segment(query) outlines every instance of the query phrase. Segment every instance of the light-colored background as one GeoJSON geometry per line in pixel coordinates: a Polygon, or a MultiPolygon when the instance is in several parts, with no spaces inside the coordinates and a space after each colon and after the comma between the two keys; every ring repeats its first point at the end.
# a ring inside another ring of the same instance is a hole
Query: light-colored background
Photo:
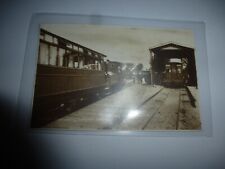
{"type": "Polygon", "coordinates": [[[171,20],[192,21],[206,22],[206,38],[210,85],[212,118],[212,136],[208,137],[201,136],[197,137],[147,137],[129,136],[73,135],[38,133],[29,136],[36,153],[38,153],[41,159],[41,165],[47,168],[205,168],[224,168],[225,164],[224,158],[225,154],[225,124],[224,122],[225,116],[224,112],[225,108],[224,102],[225,98],[224,62],[225,64],[224,48],[225,40],[224,36],[225,24],[224,18],[225,14],[225,3],[222,1],[184,0],[156,1],[147,1],[142,0],[138,1],[99,1],[95,0],[91,1],[82,0],[78,1],[56,1],[46,0],[44,1],[16,1],[2,2],[0,8],[1,26],[0,30],[1,34],[0,49],[1,54],[0,71],[1,78],[0,89],[1,100],[7,103],[9,112],[14,112],[18,98],[27,38],[29,24],[32,14],[38,12],[57,13],[120,16],[125,17],[171,20]]]}

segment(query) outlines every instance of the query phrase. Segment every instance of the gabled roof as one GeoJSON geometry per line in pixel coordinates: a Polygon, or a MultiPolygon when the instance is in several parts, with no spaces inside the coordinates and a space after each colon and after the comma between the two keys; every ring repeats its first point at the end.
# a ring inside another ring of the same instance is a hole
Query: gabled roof
{"type": "Polygon", "coordinates": [[[158,52],[162,50],[180,50],[178,49],[187,50],[194,50],[194,48],[192,48],[180,45],[173,43],[168,43],[166,44],[152,48],[149,49],[154,52],[158,52]]]}

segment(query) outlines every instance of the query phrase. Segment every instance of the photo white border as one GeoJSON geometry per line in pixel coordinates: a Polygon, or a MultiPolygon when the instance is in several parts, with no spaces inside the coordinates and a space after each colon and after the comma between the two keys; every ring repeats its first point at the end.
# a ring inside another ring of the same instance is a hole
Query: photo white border
{"type": "Polygon", "coordinates": [[[88,134],[101,135],[111,135],[138,136],[161,137],[181,137],[185,136],[189,137],[196,136],[201,136],[212,137],[212,122],[211,105],[209,81],[208,68],[208,59],[206,49],[205,29],[205,25],[203,22],[181,21],[154,20],[150,19],[130,18],[121,17],[81,15],[57,14],[38,13],[33,15],[31,19],[28,35],[23,67],[22,77],[20,85],[20,89],[18,99],[17,110],[15,116],[15,124],[28,132],[36,132],[58,134],[80,134],[84,135],[88,134]],[[39,41],[40,24],[85,24],[108,25],[128,26],[157,28],[170,29],[188,29],[193,32],[195,40],[195,55],[197,74],[199,93],[200,101],[199,99],[201,122],[201,130],[164,130],[134,131],[95,130],[78,130],[56,129],[50,129],[42,128],[34,129],[30,127],[32,111],[33,98],[36,74],[37,61],[39,41]]]}

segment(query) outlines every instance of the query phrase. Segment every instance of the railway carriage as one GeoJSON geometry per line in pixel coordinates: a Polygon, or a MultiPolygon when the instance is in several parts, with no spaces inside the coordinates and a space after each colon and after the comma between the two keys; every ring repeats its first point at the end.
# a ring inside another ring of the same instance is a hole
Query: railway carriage
{"type": "Polygon", "coordinates": [[[178,62],[169,61],[165,66],[165,70],[162,75],[162,84],[168,87],[180,87],[184,86],[184,80],[185,76],[184,76],[185,74],[182,67],[182,63],[178,62]]]}
{"type": "Polygon", "coordinates": [[[121,77],[121,73],[116,69],[118,64],[110,61],[104,61],[105,55],[81,45],[68,40],[42,29],[41,28],[37,69],[33,105],[32,119],[31,126],[34,127],[40,127],[52,121],[78,109],[111,93],[117,90],[123,86],[123,81],[121,77]]]}

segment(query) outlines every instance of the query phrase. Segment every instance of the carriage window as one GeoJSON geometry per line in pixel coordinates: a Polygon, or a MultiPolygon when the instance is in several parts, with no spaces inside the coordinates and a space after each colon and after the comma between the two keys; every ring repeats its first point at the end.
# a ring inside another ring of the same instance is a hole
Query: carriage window
{"type": "Polygon", "coordinates": [[[79,66],[78,62],[74,62],[74,67],[76,68],[80,67],[79,66]]]}
{"type": "Polygon", "coordinates": [[[53,38],[53,43],[58,44],[58,39],[57,38],[53,38]]]}
{"type": "Polygon", "coordinates": [[[38,48],[40,48],[39,53],[39,64],[48,64],[48,45],[44,43],[40,43],[40,47],[38,48]]]}
{"type": "Polygon", "coordinates": [[[73,61],[72,57],[69,57],[69,60],[68,58],[69,62],[68,67],[73,68],[74,66],[73,65],[73,61]]]}
{"type": "Polygon", "coordinates": [[[82,53],[84,52],[83,48],[78,48],[78,50],[81,54],[82,53]]]}
{"type": "Polygon", "coordinates": [[[80,63],[79,66],[81,69],[84,68],[84,63],[83,59],[80,59],[80,63]]]}
{"type": "Polygon", "coordinates": [[[78,51],[79,47],[74,45],[72,45],[72,48],[74,51],[78,51]]]}
{"type": "Polygon", "coordinates": [[[181,73],[182,72],[182,68],[181,65],[177,65],[177,69],[178,73],[181,73]]]}
{"type": "Polygon", "coordinates": [[[65,50],[61,48],[59,48],[59,57],[58,55],[59,59],[59,66],[63,66],[63,55],[65,54],[65,50]]]}
{"type": "Polygon", "coordinates": [[[66,45],[67,47],[72,49],[72,44],[68,44],[66,45]]]}
{"type": "Polygon", "coordinates": [[[88,55],[92,55],[93,54],[89,51],[88,50],[88,55]]]}
{"type": "Polygon", "coordinates": [[[53,46],[50,46],[49,57],[50,57],[49,60],[49,65],[56,65],[56,60],[57,52],[57,48],[53,46]]]}
{"type": "Polygon", "coordinates": [[[177,69],[179,74],[180,72],[181,74],[181,69],[180,68],[177,69]]]}
{"type": "Polygon", "coordinates": [[[53,37],[49,35],[45,34],[45,40],[49,42],[53,42],[53,37]]]}
{"type": "Polygon", "coordinates": [[[39,43],[38,64],[42,64],[56,66],[62,66],[70,68],[88,69],[93,70],[101,70],[101,59],[103,60],[104,55],[101,55],[96,52],[89,49],[78,44],[76,44],[67,40],[50,33],[44,30],[42,30],[39,37],[41,41],[39,43]]]}

